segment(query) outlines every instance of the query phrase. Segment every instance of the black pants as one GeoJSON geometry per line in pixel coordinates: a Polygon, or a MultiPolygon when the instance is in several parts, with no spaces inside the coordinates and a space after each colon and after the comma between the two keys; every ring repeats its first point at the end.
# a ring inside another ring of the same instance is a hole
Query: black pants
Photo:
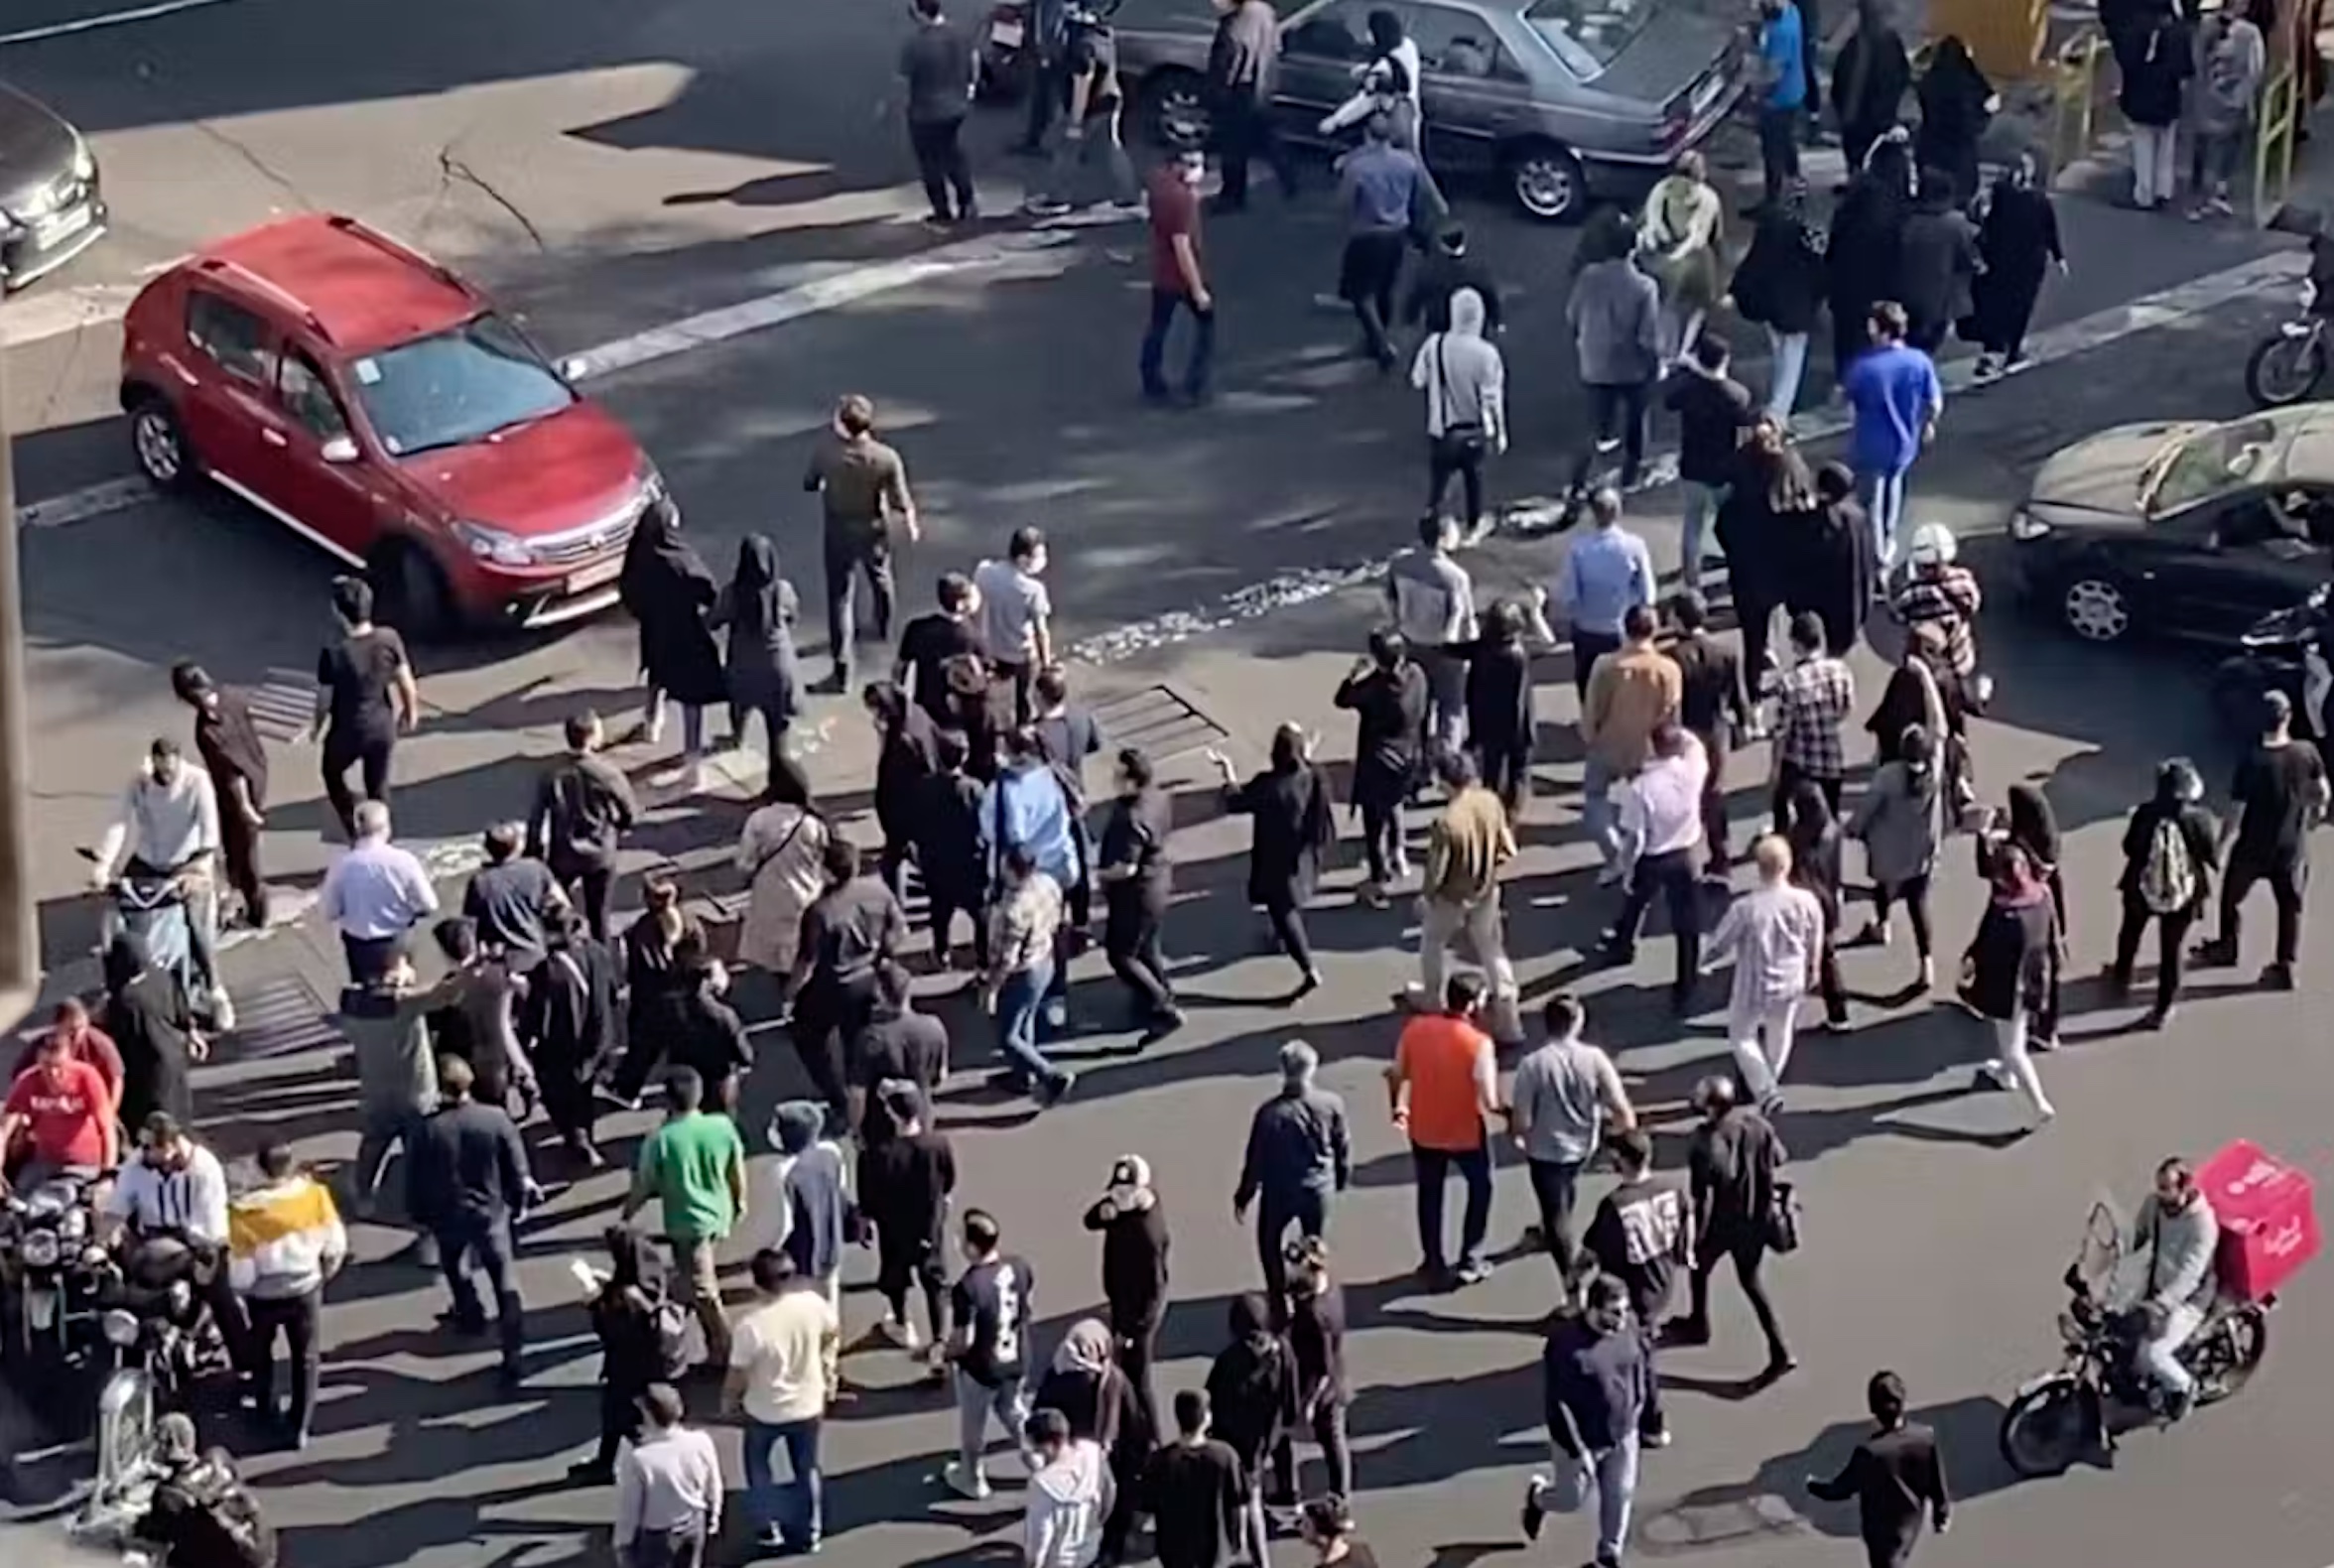
{"type": "Polygon", "coordinates": [[[1747,591],[1740,578],[1745,575],[1739,565],[1730,562],[1730,573],[1735,579],[1732,589],[1743,646],[1742,672],[1750,702],[1756,705],[1768,673],[1768,648],[1774,611],[1779,606],[1776,599],[1754,591],[1747,591]]]}
{"type": "Polygon", "coordinates": [[[517,1287],[513,1240],[507,1221],[467,1216],[442,1221],[432,1229],[440,1250],[441,1266],[452,1296],[454,1321],[468,1333],[482,1331],[486,1322],[483,1304],[470,1270],[473,1261],[483,1273],[496,1302],[496,1322],[504,1369],[514,1373],[522,1365],[525,1337],[523,1303],[517,1287]]]}
{"type": "Polygon", "coordinates": [[[220,844],[225,881],[243,901],[245,921],[256,929],[267,925],[269,901],[260,861],[260,829],[248,823],[235,799],[222,792],[218,801],[220,844]]]}
{"type": "Polygon", "coordinates": [[[1248,192],[1249,163],[1260,158],[1270,166],[1285,197],[1293,196],[1299,186],[1294,160],[1279,139],[1268,109],[1252,92],[1236,90],[1220,95],[1213,107],[1213,129],[1220,161],[1222,181],[1218,206],[1224,210],[1237,210],[1245,205],[1248,192]]]}
{"type": "MultiPolygon", "coordinates": [[[[1348,1430],[1347,1408],[1344,1399],[1327,1398],[1314,1405],[1308,1421],[1315,1442],[1320,1446],[1327,1471],[1326,1495],[1345,1498],[1352,1497],[1353,1463],[1348,1430]]],[[[1299,1492],[1292,1434],[1283,1431],[1272,1453],[1274,1479],[1273,1498],[1288,1500],[1325,1495],[1324,1493],[1299,1492]]]]}
{"type": "Polygon", "coordinates": [[[1799,142],[1803,112],[1798,106],[1785,109],[1761,108],[1756,118],[1763,183],[1763,199],[1770,204],[1777,202],[1790,182],[1799,176],[1799,142]]]}
{"type": "Polygon", "coordinates": [[[960,141],[963,116],[941,120],[909,122],[910,142],[933,215],[943,221],[968,219],[976,214],[976,200],[969,163],[960,141]]]}
{"type": "Polygon", "coordinates": [[[282,1333],[291,1370],[291,1384],[285,1417],[288,1430],[305,1435],[309,1430],[316,1399],[321,1353],[319,1338],[322,1289],[295,1296],[279,1298],[252,1297],[247,1300],[246,1372],[257,1408],[263,1418],[274,1417],[274,1356],[277,1334],[282,1333]]]}
{"type": "Polygon", "coordinates": [[[2111,978],[2119,988],[2129,985],[2144,930],[2151,919],[2157,922],[2158,960],[2154,1006],[2157,1011],[2168,1011],[2175,1001],[2183,974],[2185,939],[2198,914],[2194,908],[2158,915],[2134,893],[2126,892],[2123,898],[2123,908],[2111,978]]]}
{"type": "Polygon", "coordinates": [[[1931,880],[1930,873],[1922,873],[1893,884],[1880,883],[1875,886],[1874,907],[1876,920],[1883,923],[1888,920],[1895,904],[1901,900],[1907,911],[1916,952],[1920,959],[1929,961],[1933,952],[1933,939],[1928,898],[1931,880]]]}
{"type": "Polygon", "coordinates": [[[1110,895],[1104,925],[1104,951],[1112,971],[1133,995],[1138,1014],[1146,1018],[1162,1016],[1175,1006],[1161,943],[1164,910],[1138,893],[1110,895]]]}
{"type": "Polygon", "coordinates": [[[1493,1190],[1489,1144],[1461,1150],[1431,1148],[1413,1142],[1411,1147],[1416,1187],[1416,1218],[1423,1262],[1428,1269],[1440,1271],[1447,1261],[1443,1233],[1444,1191],[1448,1175],[1455,1168],[1463,1179],[1465,1190],[1461,1242],[1461,1267],[1482,1264],[1493,1190]]]}
{"type": "Polygon", "coordinates": [[[909,1226],[887,1225],[877,1221],[878,1290],[894,1319],[904,1326],[908,1324],[907,1301],[910,1284],[917,1285],[922,1295],[932,1345],[942,1345],[950,1329],[944,1261],[945,1243],[939,1236],[909,1226]]]}
{"type": "Polygon", "coordinates": [[[344,959],[351,982],[360,985],[384,979],[395,966],[404,951],[404,937],[360,938],[342,933],[340,938],[344,959]]]}
{"type": "Polygon", "coordinates": [[[643,1420],[638,1401],[645,1389],[635,1385],[603,1382],[600,1389],[599,1410],[599,1438],[594,1463],[603,1468],[613,1467],[623,1442],[638,1440],[643,1420]]]}
{"type": "Polygon", "coordinates": [[[992,657],[990,661],[992,682],[1001,685],[1009,685],[1012,691],[1016,725],[1028,724],[1032,711],[1031,689],[1037,667],[1031,663],[1016,663],[992,657]]]}
{"type": "Polygon", "coordinates": [[[2275,965],[2290,968],[2296,961],[2308,865],[2305,854],[2289,860],[2265,862],[2231,858],[2222,889],[2219,945],[2233,964],[2240,954],[2241,906],[2256,884],[2267,880],[2276,906],[2276,930],[2275,965]]]}
{"type": "Polygon", "coordinates": [[[348,789],[346,775],[351,767],[358,767],[365,799],[386,803],[389,799],[391,762],[396,738],[392,735],[350,735],[331,728],[324,736],[321,765],[323,781],[329,804],[352,843],[355,837],[354,812],[359,800],[348,789]]]}
{"type": "Polygon", "coordinates": [[[1569,487],[1574,496],[1584,494],[1599,457],[1596,447],[1619,438],[1623,457],[1619,479],[1624,488],[1635,483],[1640,475],[1644,453],[1650,383],[1616,384],[1588,383],[1596,445],[1583,450],[1575,464],[1569,487]]]}
{"type": "Polygon", "coordinates": [[[1644,916],[1657,892],[1664,900],[1676,944],[1676,962],[1672,989],[1673,1001],[1682,1006],[1690,997],[1699,969],[1701,945],[1700,854],[1693,848],[1644,856],[1637,860],[1623,904],[1614,928],[1614,945],[1620,952],[1632,955],[1644,916]]]}
{"type": "Polygon", "coordinates": [[[563,889],[582,912],[590,935],[595,941],[608,941],[608,904],[615,876],[613,865],[589,867],[566,867],[558,871],[558,879],[563,889]]]}
{"type": "Polygon", "coordinates": [[[1783,816],[1784,804],[1802,780],[1813,781],[1836,819],[1840,816],[1844,781],[1841,777],[1825,777],[1811,773],[1796,761],[1785,759],[1778,763],[1769,810],[1778,820],[1783,816]]]}
{"type": "Polygon", "coordinates": [[[1702,800],[1702,814],[1708,874],[1724,876],[1732,856],[1725,782],[1731,743],[1730,725],[1723,719],[1715,728],[1696,734],[1704,746],[1708,767],[1702,800]]]}
{"type": "Polygon", "coordinates": [[[1532,738],[1528,735],[1487,734],[1470,728],[1471,749],[1476,757],[1483,784],[1498,795],[1512,817],[1524,803],[1529,787],[1532,738]]]}
{"type": "Polygon", "coordinates": [[[982,917],[982,901],[977,893],[935,888],[927,882],[928,915],[935,959],[945,964],[953,946],[953,927],[960,912],[968,917],[973,929],[975,963],[985,967],[988,947],[987,924],[982,917]]]}
{"type": "Polygon", "coordinates": [[[1062,62],[1045,58],[1035,50],[1032,38],[1029,72],[1030,76],[1025,127],[1019,150],[1032,154],[1042,150],[1047,132],[1055,116],[1066,107],[1066,84],[1062,62]]]}
{"type": "Polygon", "coordinates": [[[1341,268],[1340,295],[1350,305],[1362,331],[1366,352],[1383,367],[1390,367],[1396,358],[1388,328],[1393,318],[1395,295],[1407,242],[1407,233],[1397,230],[1369,230],[1354,234],[1348,239],[1341,268]]]}
{"type": "Polygon", "coordinates": [[[1265,912],[1276,941],[1284,953],[1295,962],[1307,976],[1314,974],[1316,967],[1301,906],[1292,902],[1265,905],[1265,912]]]}
{"type": "Polygon", "coordinates": [[[1153,1376],[1158,1337],[1163,1324],[1163,1305],[1151,1305],[1145,1310],[1122,1310],[1113,1304],[1108,1311],[1110,1329],[1117,1346],[1117,1365],[1132,1386],[1144,1410],[1149,1430],[1154,1434],[1161,1432],[1153,1376]]]}
{"type": "Polygon", "coordinates": [[[1547,1247],[1567,1291],[1585,1271],[1573,1225],[1582,1162],[1530,1159],[1527,1164],[1543,1244],[1547,1247]]]}
{"type": "Polygon", "coordinates": [[[1707,1336],[1709,1323],[1708,1304],[1710,1276],[1721,1259],[1732,1258],[1735,1271],[1767,1343],[1770,1361],[1781,1362],[1788,1355],[1775,1313],[1759,1275],[1766,1247],[1763,1240],[1752,1235],[1717,1239],[1700,1246],[1690,1281],[1691,1301],[1688,1321],[1698,1335],[1707,1336]]]}
{"type": "Polygon", "coordinates": [[[828,615],[834,668],[840,684],[847,688],[854,663],[856,635],[855,614],[855,578],[862,574],[868,582],[876,640],[888,642],[896,599],[889,540],[883,536],[843,537],[830,532],[825,539],[824,558],[828,615]]]}
{"type": "Polygon", "coordinates": [[[1303,1238],[1316,1239],[1325,1235],[1331,1198],[1326,1190],[1307,1188],[1277,1198],[1267,1194],[1260,1198],[1257,1221],[1256,1241],[1261,1272],[1275,1329],[1285,1329],[1287,1321],[1287,1261],[1284,1249],[1289,1229],[1294,1226],[1303,1238]]]}
{"type": "Polygon", "coordinates": [[[1402,852],[1402,835],[1399,800],[1366,796],[1359,803],[1362,824],[1368,876],[1370,883],[1382,885],[1392,879],[1392,866],[1402,852]]]}
{"type": "Polygon", "coordinates": [[[831,1126],[848,1125],[846,1046],[860,1034],[871,1016],[874,998],[871,990],[863,992],[814,980],[798,995],[789,1028],[804,1069],[818,1095],[828,1105],[831,1126]]]}
{"type": "Polygon", "coordinates": [[[1585,712],[1587,693],[1591,674],[1597,660],[1620,649],[1623,642],[1620,635],[1576,628],[1571,633],[1573,676],[1577,700],[1585,712]]]}
{"type": "Polygon", "coordinates": [[[1465,520],[1471,528],[1483,520],[1485,509],[1482,470],[1487,449],[1482,441],[1456,444],[1429,437],[1429,473],[1425,511],[1431,516],[1439,513],[1451,478],[1455,475],[1460,479],[1465,507],[1465,520]]]}

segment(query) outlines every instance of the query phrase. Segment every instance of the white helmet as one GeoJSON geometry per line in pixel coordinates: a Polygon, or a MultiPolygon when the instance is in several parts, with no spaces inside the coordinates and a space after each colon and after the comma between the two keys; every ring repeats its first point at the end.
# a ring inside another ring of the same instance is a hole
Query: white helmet
{"type": "Polygon", "coordinates": [[[1942,523],[1928,522],[1918,526],[1911,532],[1907,552],[1907,562],[1917,567],[1950,565],[1958,554],[1958,542],[1951,529],[1942,523]]]}

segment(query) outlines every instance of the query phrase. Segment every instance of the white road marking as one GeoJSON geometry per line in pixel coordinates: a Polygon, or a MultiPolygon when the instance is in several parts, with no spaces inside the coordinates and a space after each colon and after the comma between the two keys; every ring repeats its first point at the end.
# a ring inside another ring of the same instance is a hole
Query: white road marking
{"type": "Polygon", "coordinates": [[[38,26],[0,35],[0,47],[28,43],[155,19],[177,13],[229,2],[227,0],[155,0],[155,2],[118,11],[38,26]]]}

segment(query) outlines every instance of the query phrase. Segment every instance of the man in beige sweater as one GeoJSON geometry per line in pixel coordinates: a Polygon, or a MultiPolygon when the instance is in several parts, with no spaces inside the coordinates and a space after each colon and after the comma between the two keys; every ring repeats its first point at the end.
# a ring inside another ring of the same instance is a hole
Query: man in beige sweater
{"type": "Polygon", "coordinates": [[[1624,859],[1611,794],[1614,784],[1634,778],[1651,756],[1655,729],[1678,715],[1683,683],[1678,665],[1655,646],[1656,616],[1648,605],[1631,606],[1624,618],[1622,647],[1598,659],[1591,672],[1583,700],[1582,736],[1587,755],[1584,771],[1584,820],[1605,867],[1598,878],[1605,886],[1620,880],[1624,859]]]}
{"type": "Polygon", "coordinates": [[[1491,1033],[1502,1041],[1518,1037],[1516,976],[1505,951],[1498,883],[1499,871],[1517,852],[1505,809],[1497,795],[1483,784],[1471,755],[1447,750],[1437,757],[1436,772],[1451,799],[1430,828],[1420,904],[1422,936],[1420,1006],[1431,1009],[1444,997],[1448,949],[1462,932],[1475,959],[1490,976],[1492,989],[1491,1033]]]}

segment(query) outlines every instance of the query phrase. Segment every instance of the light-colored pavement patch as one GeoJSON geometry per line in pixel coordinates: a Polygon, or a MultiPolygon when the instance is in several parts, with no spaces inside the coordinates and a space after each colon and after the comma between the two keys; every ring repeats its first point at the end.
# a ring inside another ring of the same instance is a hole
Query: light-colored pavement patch
{"type": "Polygon", "coordinates": [[[150,3],[85,17],[67,19],[0,34],[0,47],[24,44],[155,19],[183,12],[226,3],[230,0],[154,0],[150,3]]]}

